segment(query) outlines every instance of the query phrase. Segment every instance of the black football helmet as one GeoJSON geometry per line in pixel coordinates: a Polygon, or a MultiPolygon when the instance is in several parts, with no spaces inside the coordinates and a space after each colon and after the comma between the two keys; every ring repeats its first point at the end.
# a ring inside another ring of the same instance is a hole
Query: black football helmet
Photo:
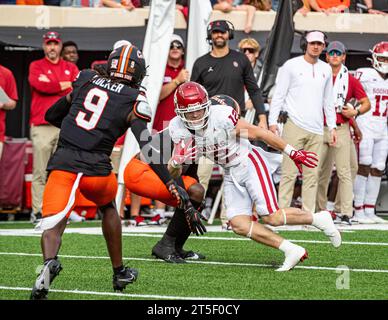
{"type": "Polygon", "coordinates": [[[219,95],[215,95],[210,98],[211,104],[212,105],[226,105],[231,107],[236,111],[239,116],[241,115],[241,110],[239,105],[237,101],[231,97],[227,95],[223,94],[217,94],[219,95]]]}
{"type": "Polygon", "coordinates": [[[146,74],[146,67],[144,58],[142,52],[136,47],[132,45],[126,45],[119,47],[112,51],[108,59],[108,73],[110,78],[114,78],[123,82],[128,83],[130,86],[139,87],[142,81],[146,74]]]}

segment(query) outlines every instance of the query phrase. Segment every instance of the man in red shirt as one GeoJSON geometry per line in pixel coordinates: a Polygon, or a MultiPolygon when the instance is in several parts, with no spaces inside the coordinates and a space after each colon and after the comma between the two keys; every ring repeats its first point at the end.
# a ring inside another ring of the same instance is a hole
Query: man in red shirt
{"type": "Polygon", "coordinates": [[[50,31],[43,35],[43,49],[45,56],[44,58],[31,63],[29,69],[29,82],[31,86],[32,94],[30,117],[31,132],[30,133],[33,146],[33,169],[32,192],[32,209],[31,220],[35,223],[36,217],[40,217],[41,211],[43,191],[46,181],[46,168],[48,160],[54,151],[58,140],[59,129],[47,123],[44,118],[47,110],[60,98],[71,92],[72,88],[72,83],[80,72],[75,64],[65,61],[60,56],[62,47],[62,43],[59,33],[50,31]]]}
{"type": "Polygon", "coordinates": [[[5,123],[6,111],[14,109],[16,106],[16,101],[18,100],[18,96],[17,91],[15,79],[11,71],[0,64],[0,90],[4,91],[4,93],[9,97],[8,101],[0,100],[0,159],[1,159],[3,147],[3,143],[5,138],[5,123]]]}
{"type": "Polygon", "coordinates": [[[348,69],[344,65],[346,57],[346,49],[343,43],[336,41],[332,41],[328,46],[326,55],[326,59],[332,68],[333,78],[333,92],[336,109],[337,143],[334,147],[329,146],[329,131],[326,125],[324,131],[324,144],[320,158],[320,165],[317,196],[317,210],[325,210],[327,203],[327,192],[332,169],[335,161],[339,184],[338,192],[341,194],[341,223],[349,225],[352,216],[353,186],[350,164],[355,153],[353,144],[350,133],[349,120],[357,116],[366,112],[370,109],[370,102],[360,82],[349,73],[348,69]],[[348,102],[353,98],[358,101],[357,106],[348,102]]]}
{"type": "Polygon", "coordinates": [[[171,40],[170,49],[167,64],[166,66],[163,84],[159,98],[159,103],[157,107],[153,125],[153,129],[157,131],[161,131],[168,125],[170,120],[176,116],[174,109],[174,94],[177,88],[180,84],[189,80],[189,71],[184,68],[184,46],[182,38],[179,35],[173,34],[171,40]]]}

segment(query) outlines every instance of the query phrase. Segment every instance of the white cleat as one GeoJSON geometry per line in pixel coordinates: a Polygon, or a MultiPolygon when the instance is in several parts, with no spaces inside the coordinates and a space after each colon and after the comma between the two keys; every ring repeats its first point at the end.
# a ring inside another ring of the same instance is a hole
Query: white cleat
{"type": "Polygon", "coordinates": [[[378,215],[372,214],[365,214],[367,219],[371,220],[373,224],[374,223],[379,224],[384,224],[388,223],[388,221],[377,216],[378,215]]]}
{"type": "Polygon", "coordinates": [[[341,245],[342,241],[341,235],[337,228],[336,228],[332,218],[332,216],[329,211],[321,211],[319,212],[314,214],[313,222],[313,226],[314,226],[323,231],[326,236],[328,236],[332,244],[335,248],[337,248],[341,245]]]}
{"type": "Polygon", "coordinates": [[[366,216],[365,213],[361,212],[362,213],[355,213],[352,219],[352,221],[358,222],[360,224],[373,224],[376,222],[366,216]]]}
{"type": "Polygon", "coordinates": [[[294,268],[299,262],[303,262],[304,260],[308,258],[308,252],[302,247],[295,245],[295,248],[288,253],[283,264],[283,265],[279,268],[274,271],[283,272],[288,271],[294,268]]]}

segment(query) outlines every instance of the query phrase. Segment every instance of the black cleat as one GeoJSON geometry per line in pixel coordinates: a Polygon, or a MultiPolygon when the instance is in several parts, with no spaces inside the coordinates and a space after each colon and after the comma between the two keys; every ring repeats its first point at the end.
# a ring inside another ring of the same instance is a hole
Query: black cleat
{"type": "Polygon", "coordinates": [[[342,215],[341,220],[341,224],[343,225],[347,225],[351,226],[352,224],[349,217],[346,215],[342,215]]]}
{"type": "Polygon", "coordinates": [[[169,263],[186,263],[186,262],[180,255],[176,253],[173,247],[169,246],[163,245],[159,242],[152,248],[152,255],[169,263]]]}
{"type": "Polygon", "coordinates": [[[138,277],[139,272],[138,271],[138,270],[133,268],[125,267],[120,273],[116,274],[113,275],[113,289],[116,291],[123,291],[126,287],[127,285],[132,283],[135,282],[138,277]]]}
{"type": "Polygon", "coordinates": [[[30,296],[30,300],[46,300],[47,298],[49,287],[55,278],[60,272],[63,269],[58,259],[50,259],[45,262],[41,271],[36,280],[34,285],[30,296]]]}
{"type": "Polygon", "coordinates": [[[177,250],[181,258],[188,260],[201,260],[206,259],[206,256],[198,252],[181,250],[179,251],[177,250]]]}

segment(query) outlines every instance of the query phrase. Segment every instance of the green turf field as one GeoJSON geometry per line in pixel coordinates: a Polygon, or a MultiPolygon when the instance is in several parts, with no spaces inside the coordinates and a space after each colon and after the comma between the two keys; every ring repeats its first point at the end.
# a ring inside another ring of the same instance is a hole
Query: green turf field
{"type": "MultiPolygon", "coordinates": [[[[161,234],[143,234],[140,227],[137,232],[123,235],[123,250],[126,263],[140,270],[139,280],[120,294],[113,293],[111,281],[112,272],[104,240],[101,235],[65,234],[59,257],[64,268],[51,287],[48,299],[216,299],[388,299],[388,231],[358,231],[342,233],[344,243],[339,249],[335,249],[327,242],[327,238],[320,232],[294,231],[279,232],[285,237],[298,243],[308,250],[310,258],[290,272],[278,273],[273,270],[284,261],[282,252],[262,246],[246,239],[236,236],[231,232],[207,232],[206,238],[193,236],[187,241],[186,249],[193,249],[205,254],[208,259],[181,265],[174,265],[155,259],[150,255],[151,249],[161,234]]],[[[10,236],[0,235],[0,299],[28,299],[31,287],[36,276],[35,271],[41,263],[40,236],[10,236]]],[[[17,229],[32,228],[29,223],[2,223],[0,229],[17,229]]],[[[99,221],[90,223],[73,224],[68,227],[99,227],[99,221]]]]}

